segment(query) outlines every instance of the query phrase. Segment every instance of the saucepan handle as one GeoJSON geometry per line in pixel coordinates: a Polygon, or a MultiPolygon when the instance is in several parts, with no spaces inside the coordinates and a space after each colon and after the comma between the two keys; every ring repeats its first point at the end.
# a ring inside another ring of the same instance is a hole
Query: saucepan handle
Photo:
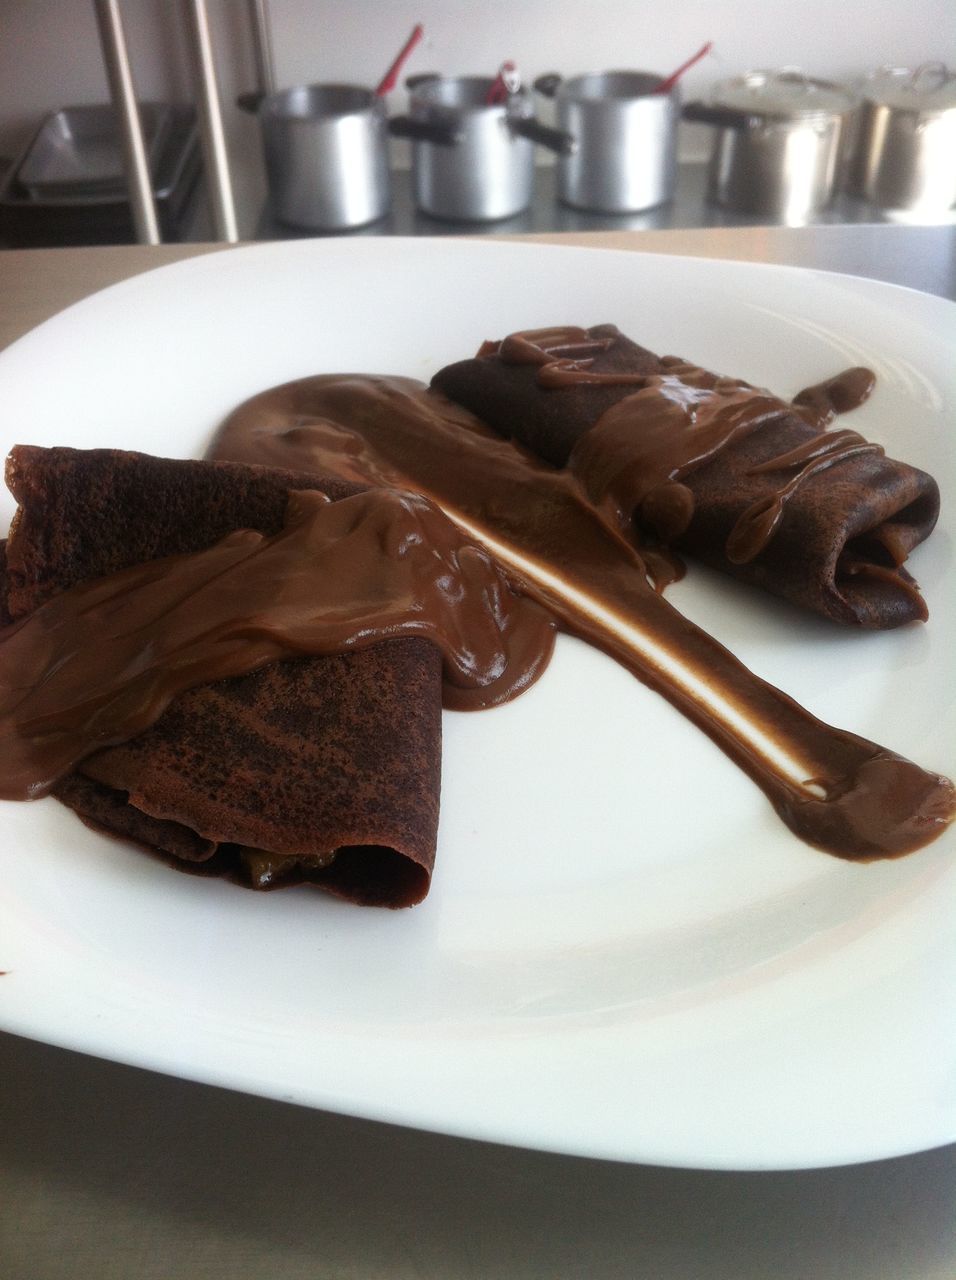
{"type": "Polygon", "coordinates": [[[559,73],[547,73],[535,79],[533,83],[533,88],[544,96],[550,98],[554,98],[563,78],[559,73]]]}
{"type": "Polygon", "coordinates": [[[389,133],[393,136],[445,146],[454,146],[461,142],[461,131],[455,124],[417,119],[407,116],[397,116],[389,119],[388,124],[389,133]]]}
{"type": "Polygon", "coordinates": [[[734,129],[744,129],[750,126],[755,117],[745,112],[726,107],[712,106],[702,102],[690,102],[681,107],[681,118],[686,121],[706,124],[734,129]]]}
{"type": "Polygon", "coordinates": [[[532,117],[512,117],[508,122],[513,133],[523,137],[560,155],[571,155],[577,150],[577,142],[569,133],[547,126],[532,117]]]}

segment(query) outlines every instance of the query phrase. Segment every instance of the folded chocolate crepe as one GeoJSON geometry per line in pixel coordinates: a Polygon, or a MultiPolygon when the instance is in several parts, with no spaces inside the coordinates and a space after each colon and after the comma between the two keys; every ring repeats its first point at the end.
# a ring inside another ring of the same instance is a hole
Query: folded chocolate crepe
{"type": "MultiPolygon", "coordinates": [[[[181,693],[151,728],[129,742],[96,752],[56,786],[54,794],[91,826],[157,851],[183,870],[225,875],[260,888],[305,880],[355,902],[396,907],[416,903],[427,893],[434,859],[440,786],[441,662],[437,649],[423,638],[397,638],[340,656],[295,658],[181,693]]],[[[334,500],[357,491],[343,482],[242,464],[167,460],[113,450],[80,451],[19,446],[10,454],[7,481],[20,506],[6,548],[4,607],[8,620],[16,620],[75,583],[117,572],[131,565],[210,547],[233,530],[247,528],[271,535],[282,527],[289,491],[320,488],[334,500]]]]}
{"type": "MultiPolygon", "coordinates": [[[[597,505],[610,509],[641,545],[671,548],[836,621],[868,628],[887,628],[926,618],[926,606],[902,562],[934,528],[940,506],[937,484],[928,474],[890,458],[851,431],[821,430],[828,415],[818,409],[841,412],[864,399],[838,378],[802,394],[793,405],[741,382],[711,374],[674,357],[659,357],[628,339],[614,325],[535,331],[485,345],[476,357],[446,366],[431,380],[434,387],[554,466],[574,469],[597,505]]],[[[853,370],[858,385],[866,370],[853,370]]]]}

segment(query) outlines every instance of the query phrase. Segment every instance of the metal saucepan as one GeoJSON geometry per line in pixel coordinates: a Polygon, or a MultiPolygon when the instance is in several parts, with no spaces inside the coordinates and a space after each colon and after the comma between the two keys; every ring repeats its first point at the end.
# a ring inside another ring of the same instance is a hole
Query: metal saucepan
{"type": "Polygon", "coordinates": [[[388,118],[384,97],[365,87],[346,84],[314,84],[292,88],[272,94],[254,93],[240,95],[238,106],[258,116],[274,216],[281,222],[309,230],[338,231],[359,227],[384,217],[390,206],[388,135],[426,139],[434,145],[454,145],[458,132],[439,124],[430,127],[406,117],[388,118]]]}
{"type": "Polygon", "coordinates": [[[408,79],[410,120],[419,127],[457,133],[454,145],[435,146],[435,138],[416,138],[413,150],[413,185],[417,207],[431,216],[456,221],[492,221],[514,216],[530,206],[533,190],[535,144],[561,153],[574,145],[569,136],[536,120],[531,96],[521,88],[514,89],[501,101],[489,101],[497,81],[484,77],[419,76],[408,79]]]}
{"type": "Polygon", "coordinates": [[[676,139],[680,110],[680,90],[676,85],[668,92],[659,92],[663,77],[646,71],[610,71],[579,76],[566,81],[556,74],[539,77],[533,85],[540,93],[555,100],[558,126],[576,141],[576,150],[562,155],[557,163],[557,189],[560,200],[573,207],[609,213],[635,212],[659,205],[672,198],[676,179],[676,139]]]}
{"type": "Polygon", "coordinates": [[[854,105],[854,96],[842,86],[810,78],[798,70],[784,69],[777,71],[753,71],[717,86],[709,103],[693,102],[682,108],[682,119],[716,126],[710,165],[709,186],[711,200],[737,211],[770,216],[776,220],[793,223],[803,221],[829,204],[835,190],[842,142],[854,105]]]}
{"type": "Polygon", "coordinates": [[[956,74],[940,62],[913,68],[883,67],[871,73],[860,88],[860,101],[852,142],[848,150],[846,186],[849,191],[885,209],[915,211],[925,214],[944,214],[956,206],[956,74]]]}

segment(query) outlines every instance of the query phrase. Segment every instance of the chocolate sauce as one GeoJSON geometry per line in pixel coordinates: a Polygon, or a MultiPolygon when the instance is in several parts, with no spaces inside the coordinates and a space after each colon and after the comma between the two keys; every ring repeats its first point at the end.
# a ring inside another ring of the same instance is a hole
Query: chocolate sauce
{"type": "Polygon", "coordinates": [[[794,473],[771,494],[750,505],[741,513],[727,538],[726,553],[731,563],[742,564],[754,559],[767,544],[780,522],[787,503],[805,481],[822,470],[864,453],[884,453],[880,446],[870,443],[853,431],[824,432],[795,449],[750,469],[750,475],[789,470],[794,473]]]}
{"type": "Polygon", "coordinates": [[[502,703],[524,691],[545,670],[553,645],[555,622],[537,603],[512,591],[496,563],[427,501],[416,495],[379,488],[332,503],[318,491],[291,492],[285,528],[272,538],[250,530],[238,531],[204,552],[149,562],[106,578],[86,582],[56,596],[4,632],[0,650],[0,798],[25,799],[41,795],[92,750],[131,738],[154,722],[176,694],[193,686],[244,673],[283,657],[340,652],[399,636],[421,635],[436,643],[444,657],[444,702],[455,709],[478,709],[502,703]]]}
{"type": "MultiPolygon", "coordinates": [[[[482,541],[522,589],[548,608],[564,628],[610,654],[702,728],[761,787],[785,823],[806,842],[848,858],[896,857],[933,840],[954,816],[956,793],[951,783],[859,737],[827,726],[750,672],[711,637],[684,618],[654,591],[641,556],[590,498],[575,473],[546,466],[437,393],[410,379],[328,375],[303,379],[263,393],[236,409],[216,437],[209,456],[337,475],[349,480],[411,488],[432,499],[469,533],[482,541]]],[[[694,449],[724,439],[735,421],[780,411],[781,401],[759,392],[762,408],[753,409],[754,390],[698,371],[679,386],[663,381],[683,365],[673,360],[654,388],[666,413],[696,406],[704,439],[694,449]]],[[[666,464],[660,464],[645,497],[674,483],[666,464]]],[[[567,346],[577,339],[577,331],[556,331],[567,346]]]]}
{"type": "Polygon", "coordinates": [[[590,362],[568,358],[552,360],[541,366],[537,378],[538,384],[544,388],[551,389],[582,385],[626,385],[645,386],[648,378],[643,374],[620,372],[603,372],[591,370],[588,366],[590,362]]]}
{"type": "MultiPolygon", "coordinates": [[[[649,517],[644,505],[649,495],[681,480],[741,436],[773,423],[792,410],[790,405],[743,382],[718,377],[694,366],[672,364],[666,373],[641,378],[642,389],[614,404],[577,442],[568,465],[581,478],[594,501],[625,529],[635,512],[641,522],[649,517]]],[[[726,554],[731,563],[746,563],[762,551],[779,525],[785,505],[811,476],[862,453],[882,453],[883,449],[851,431],[821,432],[797,448],[754,467],[751,474],[782,474],[778,488],[742,513],[727,537],[726,554]]],[[[800,394],[812,396],[817,418],[832,419],[838,402],[842,413],[858,403],[845,394],[842,377],[800,394]]],[[[650,526],[664,540],[682,534],[693,516],[693,498],[688,489],[681,522],[650,526]]],[[[553,362],[563,379],[574,377],[563,361],[553,362]]],[[[851,370],[849,383],[862,386],[856,375],[867,370],[851,370]]],[[[590,380],[585,369],[580,380],[590,380]]],[[[602,375],[610,380],[623,375],[602,375]]]]}
{"type": "MultiPolygon", "coordinates": [[[[636,512],[639,519],[648,518],[647,499],[681,482],[694,470],[741,435],[777,419],[787,411],[785,404],[770,393],[756,392],[748,384],[726,379],[690,365],[673,365],[664,372],[643,377],[643,387],[613,404],[590,429],[581,435],[567,463],[598,508],[622,530],[629,528],[636,512]]],[[[663,524],[656,519],[653,531],[666,540],[683,533],[693,516],[694,504],[690,489],[682,485],[685,497],[680,509],[682,519],[663,524]]]]}
{"type": "Polygon", "coordinates": [[[681,481],[737,439],[796,411],[820,433],[797,448],[754,467],[750,474],[782,472],[779,488],[742,512],[727,538],[726,554],[731,563],[742,564],[754,559],[765,547],[779,525],[786,504],[811,476],[860,454],[884,452],[852,431],[826,432],[822,429],[837,415],[859,407],[872,393],[876,378],[871,370],[857,366],[801,391],[790,404],[743,381],[719,376],[672,355],[660,358],[660,374],[638,374],[622,370],[599,372],[591,368],[595,355],[611,346],[613,338],[596,338],[576,326],[518,332],[495,344],[485,344],[479,354],[510,364],[536,364],[538,386],[553,390],[578,386],[635,386],[640,389],[616,402],[579,439],[567,463],[598,507],[626,532],[634,519],[666,544],[688,528],[694,513],[693,493],[681,481]]]}
{"type": "Polygon", "coordinates": [[[488,355],[495,354],[508,363],[537,365],[543,367],[557,360],[585,361],[596,354],[609,348],[613,340],[609,338],[595,338],[582,328],[573,326],[567,326],[552,329],[516,332],[508,336],[500,342],[483,344],[480,354],[488,355]]]}
{"type": "Polygon", "coordinates": [[[831,378],[806,388],[794,397],[793,404],[811,425],[821,428],[829,423],[835,415],[848,412],[862,405],[869,397],[874,389],[876,378],[872,370],[858,366],[849,368],[831,378]]]}

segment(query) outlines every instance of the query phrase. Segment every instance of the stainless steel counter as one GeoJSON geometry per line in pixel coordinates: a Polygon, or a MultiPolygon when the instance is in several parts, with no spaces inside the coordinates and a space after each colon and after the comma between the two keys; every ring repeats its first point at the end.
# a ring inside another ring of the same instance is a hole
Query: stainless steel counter
{"type": "MultiPolygon", "coordinates": [[[[559,201],[556,194],[556,171],[553,165],[536,167],[532,203],[526,211],[500,222],[472,223],[445,221],[419,212],[415,207],[411,174],[407,169],[392,172],[392,208],[382,220],[351,234],[374,235],[455,235],[550,234],[565,232],[623,231],[766,227],[766,218],[721,207],[708,198],[708,164],[690,161],[679,164],[674,199],[646,211],[626,214],[600,214],[572,208],[559,201]]],[[[800,228],[833,225],[897,225],[902,219],[861,199],[839,192],[828,206],[800,224],[800,228]]],[[[288,238],[302,234],[275,221],[268,200],[262,211],[256,233],[256,239],[288,238]]],[[[934,226],[956,226],[956,211],[940,215],[934,226]]],[[[930,225],[925,217],[913,219],[908,225],[930,225]]]]}
{"type": "MultiPolygon", "coordinates": [[[[855,1167],[794,1173],[712,1173],[625,1165],[525,1151],[390,1127],[227,1092],[0,1035],[0,1274],[7,1280],[154,1280],[316,1280],[405,1280],[542,1280],[585,1275],[597,1280],[642,1276],[673,1280],[949,1280],[956,1272],[956,1147],[855,1167]]],[[[952,228],[826,226],[811,228],[729,228],[568,235],[571,243],[797,264],[875,276],[956,298],[956,242],[952,228]]],[[[0,347],[59,308],[111,282],[189,254],[220,250],[220,246],[0,252],[0,347]]]]}
{"type": "MultiPolygon", "coordinates": [[[[533,203],[527,211],[502,222],[464,224],[437,219],[416,211],[409,171],[393,173],[392,211],[379,222],[347,234],[351,236],[412,235],[585,237],[579,243],[596,244],[595,234],[652,251],[670,251],[669,244],[685,246],[672,251],[714,256],[715,244],[720,257],[751,258],[868,276],[956,299],[956,211],[934,224],[902,221],[858,199],[840,194],[806,226],[768,225],[759,218],[723,209],[708,199],[706,164],[680,164],[674,200],[639,214],[602,215],[569,208],[556,199],[554,167],[537,168],[533,203]],[[653,232],[647,239],[627,233],[653,232]]],[[[298,238],[308,235],[277,223],[267,202],[258,221],[256,239],[298,238]]]]}

